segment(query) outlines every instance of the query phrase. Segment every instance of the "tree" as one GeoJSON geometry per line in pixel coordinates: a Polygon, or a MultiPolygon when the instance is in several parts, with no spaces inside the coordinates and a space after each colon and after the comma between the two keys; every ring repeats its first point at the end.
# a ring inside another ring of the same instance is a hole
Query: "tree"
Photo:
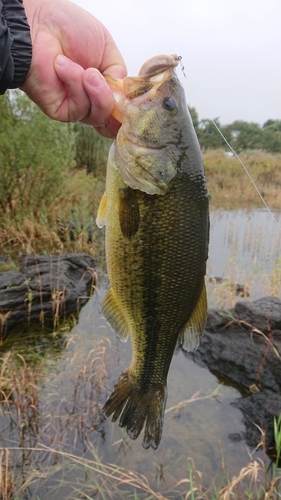
{"type": "Polygon", "coordinates": [[[189,112],[190,113],[194,128],[196,132],[196,134],[198,134],[199,124],[199,118],[197,110],[196,111],[195,107],[188,106],[189,112]]]}
{"type": "Polygon", "coordinates": [[[278,131],[281,132],[281,120],[276,120],[268,119],[264,124],[262,128],[264,130],[270,127],[270,129],[274,131],[278,131]]]}
{"type": "Polygon", "coordinates": [[[50,120],[47,116],[20,91],[5,94],[0,100],[0,113],[1,117],[0,134],[0,210],[5,213],[19,213],[24,210],[28,209],[34,213],[44,204],[48,204],[58,195],[63,177],[65,168],[73,166],[73,137],[72,126],[50,120]]]}
{"type": "Polygon", "coordinates": [[[83,124],[79,122],[80,123],[75,124],[75,160],[78,167],[86,167],[88,175],[90,172],[97,177],[100,175],[104,177],[106,171],[107,159],[110,146],[112,141],[101,136],[91,126],[83,124]]]}
{"type": "Polygon", "coordinates": [[[204,119],[199,122],[198,131],[198,138],[201,148],[212,148],[210,149],[220,148],[225,146],[225,142],[223,138],[215,126],[213,122],[216,124],[219,129],[223,131],[218,118],[214,119],[215,120],[204,119]]]}
{"type": "Polygon", "coordinates": [[[231,137],[230,141],[233,147],[237,152],[248,149],[257,149],[262,148],[262,131],[259,125],[255,123],[250,123],[240,120],[238,120],[227,126],[228,131],[231,137]]]}

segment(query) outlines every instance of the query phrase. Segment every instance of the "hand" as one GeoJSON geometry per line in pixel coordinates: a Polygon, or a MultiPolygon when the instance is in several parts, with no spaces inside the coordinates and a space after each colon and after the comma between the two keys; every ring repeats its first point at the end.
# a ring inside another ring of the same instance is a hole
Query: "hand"
{"type": "Polygon", "coordinates": [[[102,75],[107,73],[116,78],[123,78],[126,74],[126,68],[122,57],[112,37],[105,27],[92,15],[78,6],[66,0],[24,0],[24,5],[31,30],[33,49],[32,60],[30,70],[22,88],[31,99],[51,118],[62,121],[80,121],[94,126],[98,132],[107,137],[115,137],[119,126],[111,115],[114,104],[113,94],[102,75]]]}

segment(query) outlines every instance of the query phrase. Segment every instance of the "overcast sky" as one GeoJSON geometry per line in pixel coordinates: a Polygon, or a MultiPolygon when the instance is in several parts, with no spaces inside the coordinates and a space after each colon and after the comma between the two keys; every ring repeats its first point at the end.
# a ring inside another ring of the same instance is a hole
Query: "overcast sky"
{"type": "Polygon", "coordinates": [[[238,119],[262,124],[269,118],[281,120],[281,0],[98,0],[73,0],[78,4],[96,16],[110,31],[125,60],[130,76],[136,76],[141,65],[152,56],[162,53],[176,53],[182,56],[187,79],[183,79],[178,69],[178,74],[185,87],[187,103],[196,108],[200,118],[219,118],[222,125],[238,119]]]}

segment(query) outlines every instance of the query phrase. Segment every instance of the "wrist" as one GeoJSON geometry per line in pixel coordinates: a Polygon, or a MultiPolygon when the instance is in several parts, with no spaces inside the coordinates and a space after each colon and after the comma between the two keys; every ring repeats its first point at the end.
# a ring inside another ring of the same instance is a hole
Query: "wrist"
{"type": "Polygon", "coordinates": [[[5,65],[1,79],[0,86],[0,93],[4,93],[7,88],[13,89],[21,86],[24,82],[28,73],[31,64],[32,52],[32,44],[30,34],[30,28],[28,23],[23,5],[21,0],[2,0],[2,16],[5,27],[6,47],[5,52],[6,58],[5,65]]]}

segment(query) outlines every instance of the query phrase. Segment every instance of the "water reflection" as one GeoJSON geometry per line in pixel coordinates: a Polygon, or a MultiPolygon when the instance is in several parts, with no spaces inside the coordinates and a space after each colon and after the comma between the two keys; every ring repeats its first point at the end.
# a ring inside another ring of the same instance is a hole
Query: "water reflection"
{"type": "MultiPolygon", "coordinates": [[[[224,277],[228,283],[241,283],[247,285],[251,300],[267,295],[280,295],[281,269],[281,232],[268,212],[263,210],[238,210],[232,211],[220,210],[211,212],[210,220],[211,224],[209,258],[207,272],[208,276],[224,277]]],[[[224,294],[217,288],[209,286],[209,305],[226,307],[233,306],[237,298],[234,294],[224,294]]],[[[281,212],[279,211],[273,214],[280,225],[281,222],[281,212]]]]}

